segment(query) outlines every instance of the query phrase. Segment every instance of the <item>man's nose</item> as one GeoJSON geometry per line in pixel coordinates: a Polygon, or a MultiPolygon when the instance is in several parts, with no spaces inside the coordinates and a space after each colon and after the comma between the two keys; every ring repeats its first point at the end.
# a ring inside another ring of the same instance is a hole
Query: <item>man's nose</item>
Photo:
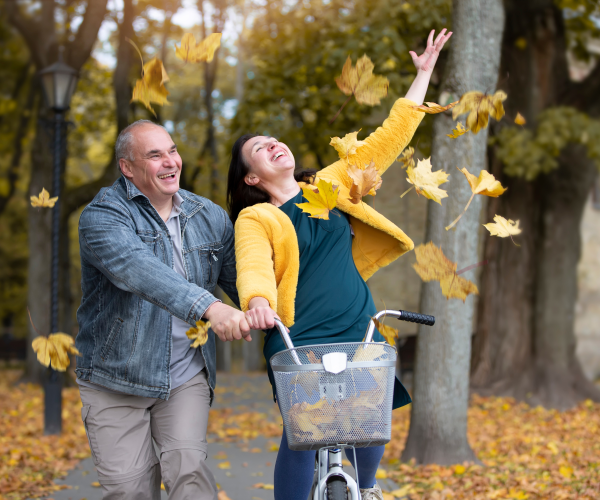
{"type": "Polygon", "coordinates": [[[173,155],[169,154],[168,154],[164,157],[163,164],[164,166],[175,167],[177,166],[177,164],[173,155]]]}

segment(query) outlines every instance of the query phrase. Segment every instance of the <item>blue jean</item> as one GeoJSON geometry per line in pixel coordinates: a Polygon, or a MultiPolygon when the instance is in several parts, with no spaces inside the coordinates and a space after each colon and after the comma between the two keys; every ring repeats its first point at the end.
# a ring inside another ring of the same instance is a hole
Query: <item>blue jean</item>
{"type": "MultiPolygon", "coordinates": [[[[289,449],[285,429],[283,435],[274,470],[274,492],[275,500],[307,500],[312,486],[316,456],[316,451],[293,451],[289,449]]],[[[383,446],[356,449],[356,456],[358,464],[358,475],[360,488],[372,488],[375,483],[375,475],[384,452],[385,447],[383,446]]],[[[346,450],[346,456],[354,466],[354,457],[351,450],[346,450]]]]}

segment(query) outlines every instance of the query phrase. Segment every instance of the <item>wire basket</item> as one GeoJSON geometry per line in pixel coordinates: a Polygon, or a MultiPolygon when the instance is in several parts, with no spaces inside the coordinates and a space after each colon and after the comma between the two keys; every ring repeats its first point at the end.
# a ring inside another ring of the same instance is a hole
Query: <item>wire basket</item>
{"type": "Polygon", "coordinates": [[[314,345],[285,350],[273,356],[270,361],[274,376],[278,400],[286,431],[289,448],[293,450],[315,450],[326,446],[345,445],[359,448],[386,444],[391,438],[391,420],[396,358],[396,349],[387,343],[358,343],[314,345]],[[346,357],[341,370],[338,374],[327,371],[322,358],[332,353],[344,353],[335,355],[338,359],[346,357]]]}

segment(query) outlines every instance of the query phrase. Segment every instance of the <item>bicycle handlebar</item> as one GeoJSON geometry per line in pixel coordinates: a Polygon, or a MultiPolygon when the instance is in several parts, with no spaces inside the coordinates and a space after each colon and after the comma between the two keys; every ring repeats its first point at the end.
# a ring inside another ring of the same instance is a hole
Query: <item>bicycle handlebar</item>
{"type": "MultiPolygon", "coordinates": [[[[375,326],[373,319],[379,320],[381,317],[390,316],[403,321],[411,322],[428,326],[433,326],[435,323],[435,317],[430,315],[421,314],[402,310],[384,310],[376,313],[370,321],[368,327],[364,342],[372,342],[375,326]]],[[[275,324],[287,349],[292,351],[292,356],[296,364],[300,365],[301,363],[294,349],[293,343],[287,331],[287,329],[280,320],[275,319],[275,324]]]]}

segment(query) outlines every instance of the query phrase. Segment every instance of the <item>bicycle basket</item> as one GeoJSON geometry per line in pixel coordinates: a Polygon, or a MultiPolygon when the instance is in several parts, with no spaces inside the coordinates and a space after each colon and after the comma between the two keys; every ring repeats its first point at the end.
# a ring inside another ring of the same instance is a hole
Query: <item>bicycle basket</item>
{"type": "Polygon", "coordinates": [[[274,376],[278,401],[286,430],[289,448],[293,450],[316,450],[324,446],[345,445],[358,447],[379,446],[391,440],[391,418],[396,358],[396,349],[387,343],[365,343],[328,344],[299,347],[280,352],[273,356],[270,361],[274,376]],[[322,358],[332,353],[345,353],[347,362],[343,364],[339,373],[326,371],[322,358]]]}

